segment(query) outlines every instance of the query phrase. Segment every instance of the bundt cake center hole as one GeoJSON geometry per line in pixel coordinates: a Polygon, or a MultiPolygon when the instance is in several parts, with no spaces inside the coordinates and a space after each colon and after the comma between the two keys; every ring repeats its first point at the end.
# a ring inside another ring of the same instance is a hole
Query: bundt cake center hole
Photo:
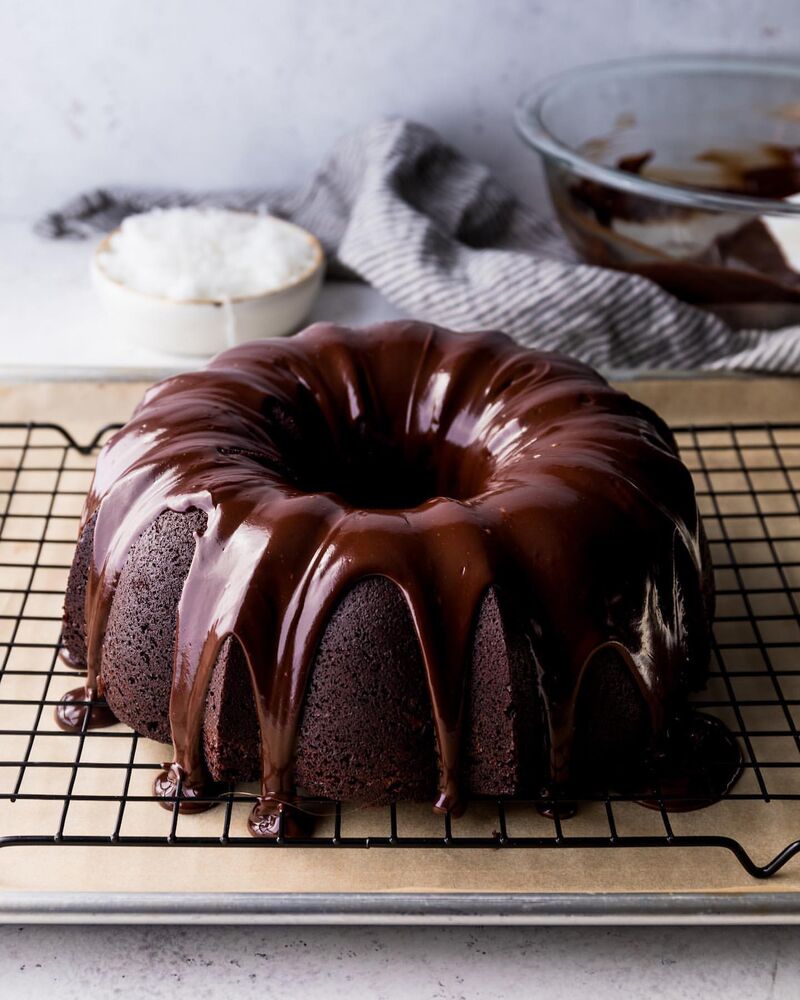
{"type": "Polygon", "coordinates": [[[323,460],[302,471],[295,483],[304,491],[332,493],[340,497],[351,507],[365,509],[405,509],[417,507],[436,497],[444,496],[459,500],[466,499],[468,495],[454,478],[443,476],[432,461],[422,454],[409,458],[401,449],[386,442],[372,441],[368,443],[360,441],[358,445],[332,453],[323,460]]]}
{"type": "Polygon", "coordinates": [[[280,474],[286,482],[305,493],[331,493],[340,497],[351,507],[365,509],[406,509],[416,507],[436,497],[466,500],[482,491],[488,471],[484,460],[455,445],[439,443],[435,448],[429,439],[408,437],[395,431],[379,418],[349,420],[343,416],[336,427],[324,419],[318,407],[312,404],[300,407],[291,413],[271,399],[263,408],[271,446],[263,451],[257,447],[241,450],[241,454],[280,474]]]}
{"type": "Polygon", "coordinates": [[[383,461],[372,461],[365,467],[356,462],[345,462],[333,490],[353,507],[369,509],[400,509],[417,507],[440,493],[434,475],[428,469],[410,469],[386,456],[383,461]]]}

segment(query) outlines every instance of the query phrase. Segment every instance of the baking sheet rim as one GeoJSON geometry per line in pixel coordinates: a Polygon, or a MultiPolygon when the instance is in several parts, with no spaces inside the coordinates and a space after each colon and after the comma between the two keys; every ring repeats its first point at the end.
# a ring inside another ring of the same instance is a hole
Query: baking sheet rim
{"type": "Polygon", "coordinates": [[[796,924],[800,923],[800,892],[739,893],[567,893],[563,894],[481,893],[156,893],[10,892],[0,896],[0,923],[176,924],[181,923],[219,924],[432,925],[602,925],[629,925],[796,924]]]}

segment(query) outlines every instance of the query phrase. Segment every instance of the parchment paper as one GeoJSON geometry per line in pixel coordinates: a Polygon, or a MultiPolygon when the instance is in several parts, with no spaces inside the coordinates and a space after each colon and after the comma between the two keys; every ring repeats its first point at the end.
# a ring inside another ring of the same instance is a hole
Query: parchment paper
{"type": "MultiPolygon", "coordinates": [[[[800,891],[800,857],[767,883],[749,878],[731,855],[719,849],[585,850],[214,849],[99,847],[9,847],[0,851],[0,890],[213,892],[217,891],[390,892],[729,892],[800,891]]],[[[702,380],[694,381],[644,381],[625,383],[624,389],[653,406],[672,423],[762,420],[787,421],[800,419],[800,380],[702,380]]],[[[3,421],[57,421],[66,425],[80,443],[88,442],[102,423],[124,421],[146,387],[141,383],[38,383],[0,387],[0,412],[3,421]]],[[[697,813],[672,815],[675,834],[714,833],[736,835],[760,864],[800,835],[800,803],[724,802],[697,813]]],[[[62,803],[0,800],[0,833],[39,831],[56,822],[62,803]]],[[[71,806],[67,833],[108,832],[108,804],[85,802],[71,806]]],[[[659,815],[627,803],[615,809],[620,834],[663,834],[659,815]]],[[[165,833],[171,816],[148,802],[126,809],[124,832],[165,833]]],[[[425,806],[407,805],[399,808],[400,832],[441,832],[440,820],[425,806]]],[[[509,833],[552,835],[552,825],[529,809],[509,810],[509,833]]],[[[453,827],[454,834],[492,831],[496,817],[476,804],[453,827]]],[[[181,820],[183,833],[218,833],[222,809],[181,820]]],[[[363,835],[377,821],[369,809],[345,813],[343,834],[363,835]]],[[[81,793],[106,792],[117,771],[80,772],[81,793]]],[[[569,822],[571,835],[596,830],[599,820],[589,808],[569,822]]],[[[52,771],[38,774],[33,769],[26,774],[26,789],[56,790],[52,771]]],[[[150,741],[140,740],[137,760],[165,760],[169,750],[150,741]]],[[[781,772],[784,789],[800,790],[800,768],[781,772]]],[[[231,832],[242,832],[246,805],[236,806],[231,832]]],[[[70,678],[58,678],[47,697],[58,697],[69,685],[70,678]]],[[[48,747],[48,756],[61,751],[71,761],[71,740],[61,740],[62,751],[48,747]]],[[[150,782],[152,772],[141,771],[135,779],[150,782]]],[[[41,642],[54,638],[43,626],[41,642]]],[[[3,791],[11,777],[0,772],[3,791]]],[[[375,832],[385,832],[383,814],[375,832]]],[[[69,768],[57,780],[67,780],[69,768]]]]}

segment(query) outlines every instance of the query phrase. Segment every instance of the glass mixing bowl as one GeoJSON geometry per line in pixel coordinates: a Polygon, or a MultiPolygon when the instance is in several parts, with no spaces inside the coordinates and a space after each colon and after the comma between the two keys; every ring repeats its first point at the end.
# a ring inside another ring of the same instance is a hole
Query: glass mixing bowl
{"type": "Polygon", "coordinates": [[[777,327],[800,322],[800,61],[712,56],[682,56],[628,60],[573,70],[545,80],[521,98],[516,109],[515,121],[522,138],[541,155],[554,208],[569,240],[586,262],[644,274],[682,299],[711,310],[737,326],[777,327]]]}

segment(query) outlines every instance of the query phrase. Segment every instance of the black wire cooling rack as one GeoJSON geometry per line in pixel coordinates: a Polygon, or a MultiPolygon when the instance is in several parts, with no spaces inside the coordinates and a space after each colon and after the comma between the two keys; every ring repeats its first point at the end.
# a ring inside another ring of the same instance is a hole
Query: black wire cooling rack
{"type": "Polygon", "coordinates": [[[710,682],[694,705],[721,718],[741,743],[744,774],[725,800],[709,808],[686,814],[668,812],[661,798],[651,811],[610,790],[581,799],[574,819],[540,816],[535,802],[483,801],[471,804],[465,817],[434,816],[428,808],[407,804],[362,810],[340,803],[322,803],[311,835],[256,841],[244,832],[254,789],[230,787],[221,797],[221,807],[199,816],[158,809],[151,792],[152,778],[169,751],[121,726],[72,734],[57,729],[52,712],[63,692],[79,683],[78,674],[58,659],[62,601],[80,514],[98,448],[113,429],[105,426],[88,445],[80,445],[58,424],[0,424],[0,845],[232,846],[258,848],[492,848],[568,849],[686,847],[728,849],[752,877],[769,878],[800,850],[800,682],[800,424],[755,424],[674,428],[684,459],[693,472],[715,563],[718,605],[710,682]],[[767,860],[757,863],[752,854],[754,830],[762,854],[765,834],[772,837],[767,860]]]}

